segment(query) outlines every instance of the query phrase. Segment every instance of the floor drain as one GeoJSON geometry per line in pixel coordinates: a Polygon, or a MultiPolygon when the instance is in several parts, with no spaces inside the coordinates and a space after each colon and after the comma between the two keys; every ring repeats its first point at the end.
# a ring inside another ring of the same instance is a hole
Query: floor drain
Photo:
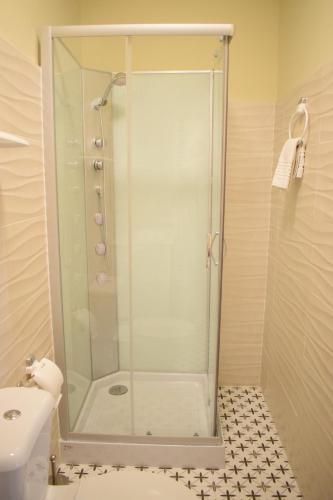
{"type": "Polygon", "coordinates": [[[115,386],[111,386],[108,391],[110,395],[122,395],[128,392],[128,388],[124,385],[113,385],[115,386]]]}

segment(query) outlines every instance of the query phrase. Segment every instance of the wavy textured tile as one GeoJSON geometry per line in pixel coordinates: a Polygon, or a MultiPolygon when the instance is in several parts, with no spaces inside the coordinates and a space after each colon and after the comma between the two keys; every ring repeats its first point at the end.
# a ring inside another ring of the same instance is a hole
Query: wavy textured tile
{"type": "Polygon", "coordinates": [[[42,134],[41,123],[41,71],[39,67],[34,65],[29,61],[13,47],[3,40],[0,40],[0,72],[1,76],[0,81],[0,120],[2,129],[25,137],[31,140],[40,142],[42,134]]]}
{"type": "Polygon", "coordinates": [[[257,345],[253,343],[249,344],[243,341],[242,343],[237,343],[237,340],[230,344],[225,343],[220,359],[220,367],[222,379],[233,379],[236,385],[245,385],[247,380],[255,381],[260,379],[261,359],[261,351],[262,345],[261,340],[257,345]]]}
{"type": "Polygon", "coordinates": [[[305,497],[310,500],[330,500],[333,488],[333,441],[332,437],[333,391],[333,340],[332,329],[333,307],[333,150],[333,100],[333,64],[323,68],[301,87],[277,106],[274,158],[276,158],[286,136],[289,117],[301,95],[309,95],[309,108],[311,124],[304,176],[301,182],[295,182],[287,192],[273,190],[272,196],[268,275],[263,356],[262,382],[278,428],[305,497]]]}
{"type": "MultiPolygon", "coordinates": [[[[41,144],[22,148],[4,148],[1,150],[0,163],[1,176],[0,185],[0,226],[7,225],[33,217],[44,216],[45,211],[44,188],[44,181],[41,144]]],[[[0,129],[9,130],[3,122],[3,118],[0,114],[0,129]]],[[[26,136],[26,134],[15,131],[19,135],[26,136]]]]}
{"type": "Polygon", "coordinates": [[[241,104],[231,103],[228,133],[228,150],[225,223],[226,251],[224,262],[220,372],[220,378],[223,384],[257,384],[260,378],[262,341],[266,286],[266,278],[269,236],[269,224],[273,149],[274,105],[241,104]]]}
{"type": "MultiPolygon", "coordinates": [[[[18,381],[24,378],[25,358],[32,353],[39,357],[52,354],[52,341],[48,277],[47,249],[45,219],[44,173],[42,143],[41,98],[40,68],[32,64],[13,47],[0,39],[0,129],[25,137],[30,141],[31,146],[20,148],[1,148],[0,155],[0,349],[0,386],[16,385],[18,381]]],[[[58,440],[57,425],[53,426],[53,444],[58,440]]]]}

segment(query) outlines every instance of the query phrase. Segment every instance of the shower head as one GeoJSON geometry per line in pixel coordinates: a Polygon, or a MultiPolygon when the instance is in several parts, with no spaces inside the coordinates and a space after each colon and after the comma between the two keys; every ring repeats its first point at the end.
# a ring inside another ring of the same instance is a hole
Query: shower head
{"type": "Polygon", "coordinates": [[[112,85],[122,86],[126,85],[126,74],[123,72],[118,72],[113,78],[111,82],[112,85]]]}
{"type": "Polygon", "coordinates": [[[107,86],[103,94],[103,96],[95,98],[92,103],[92,104],[95,109],[99,109],[101,106],[105,106],[108,102],[107,99],[111,90],[114,85],[118,86],[122,86],[126,85],[126,74],[122,72],[118,72],[120,73],[116,73],[107,86]]]}

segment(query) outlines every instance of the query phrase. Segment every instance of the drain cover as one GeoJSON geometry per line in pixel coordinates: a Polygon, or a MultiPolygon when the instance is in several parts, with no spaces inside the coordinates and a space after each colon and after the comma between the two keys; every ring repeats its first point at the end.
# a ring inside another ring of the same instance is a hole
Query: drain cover
{"type": "Polygon", "coordinates": [[[111,386],[108,391],[110,395],[122,395],[128,392],[128,388],[124,385],[113,385],[115,386],[111,386]]]}
{"type": "Polygon", "coordinates": [[[20,417],[22,412],[16,409],[12,409],[7,411],[3,414],[3,418],[7,420],[14,420],[20,417]]]}

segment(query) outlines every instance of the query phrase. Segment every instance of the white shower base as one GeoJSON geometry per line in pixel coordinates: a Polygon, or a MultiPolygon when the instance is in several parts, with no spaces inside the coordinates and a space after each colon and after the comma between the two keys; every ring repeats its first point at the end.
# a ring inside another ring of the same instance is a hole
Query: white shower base
{"type": "Polygon", "coordinates": [[[172,437],[190,437],[195,436],[206,437],[211,435],[212,424],[209,419],[207,375],[201,374],[176,374],[145,372],[135,372],[133,376],[133,396],[131,393],[130,376],[129,372],[121,371],[92,382],[85,402],[73,432],[92,434],[124,435],[172,437]],[[119,384],[125,385],[128,389],[128,393],[118,396],[110,395],[108,391],[111,386],[119,384]]]}
{"type": "Polygon", "coordinates": [[[60,439],[62,461],[68,463],[79,463],[167,467],[199,467],[224,468],[224,445],[221,435],[211,436],[212,423],[209,416],[207,376],[202,374],[176,374],[145,372],[134,372],[133,394],[131,394],[130,373],[122,371],[95,381],[91,386],[73,433],[69,434],[68,439],[60,439]],[[125,384],[129,389],[127,393],[121,396],[111,396],[108,391],[112,385],[125,384]]]}

